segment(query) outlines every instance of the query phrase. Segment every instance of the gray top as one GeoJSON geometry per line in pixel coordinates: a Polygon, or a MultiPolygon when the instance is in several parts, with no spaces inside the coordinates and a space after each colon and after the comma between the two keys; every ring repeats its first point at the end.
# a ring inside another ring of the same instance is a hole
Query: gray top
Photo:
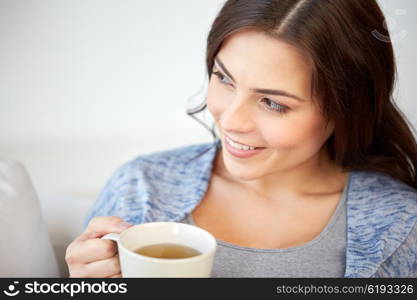
{"type": "MultiPolygon", "coordinates": [[[[216,239],[217,243],[217,248],[214,259],[214,263],[211,275],[213,277],[343,277],[345,272],[346,240],[347,231],[346,212],[347,184],[346,184],[336,209],[329,222],[321,233],[312,240],[300,246],[293,247],[282,249],[263,249],[238,246],[216,239]]],[[[190,213],[180,222],[191,224],[196,226],[190,213]]]]}

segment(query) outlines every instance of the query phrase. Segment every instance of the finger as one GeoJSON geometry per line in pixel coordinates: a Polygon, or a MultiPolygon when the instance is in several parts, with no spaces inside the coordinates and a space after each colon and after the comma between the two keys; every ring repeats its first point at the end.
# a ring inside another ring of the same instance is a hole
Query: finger
{"type": "Polygon", "coordinates": [[[113,275],[109,277],[106,278],[121,278],[122,276],[122,274],[120,273],[113,275]]]}
{"type": "Polygon", "coordinates": [[[86,229],[75,241],[84,241],[88,239],[96,238],[100,238],[106,234],[111,233],[120,233],[133,225],[128,223],[127,223],[122,219],[118,217],[114,216],[99,216],[92,219],[88,225],[86,229]]]}
{"type": "Polygon", "coordinates": [[[104,240],[95,238],[97,239],[92,239],[76,243],[71,250],[71,256],[76,258],[76,263],[89,263],[110,258],[116,255],[118,251],[117,245],[114,241],[110,240],[104,240]]]}
{"type": "Polygon", "coordinates": [[[86,275],[86,277],[102,278],[110,276],[117,274],[121,272],[120,268],[119,257],[120,256],[116,255],[114,257],[107,259],[94,262],[87,264],[85,264],[82,268],[84,269],[82,273],[86,275]]]}

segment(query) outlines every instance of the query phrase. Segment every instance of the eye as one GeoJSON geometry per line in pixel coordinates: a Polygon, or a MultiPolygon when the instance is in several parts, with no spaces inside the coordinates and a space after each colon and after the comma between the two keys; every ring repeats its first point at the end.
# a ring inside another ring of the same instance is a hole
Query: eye
{"type": "MultiPolygon", "coordinates": [[[[269,111],[271,111],[279,113],[286,113],[289,109],[288,107],[278,103],[268,98],[265,97],[261,99],[261,102],[265,103],[263,106],[263,108],[269,111]]],[[[213,74],[217,77],[221,84],[227,85],[231,85],[231,83],[227,81],[227,77],[224,76],[221,72],[217,71],[212,71],[212,75],[213,74]]]]}
{"type": "Polygon", "coordinates": [[[267,110],[268,110],[280,113],[285,113],[287,112],[289,108],[286,106],[280,104],[268,98],[265,97],[260,100],[266,105],[263,105],[263,107],[267,110]]]}
{"type": "Polygon", "coordinates": [[[231,84],[231,83],[226,81],[226,82],[223,80],[227,79],[221,72],[217,71],[213,71],[212,74],[214,74],[222,84],[231,84]]]}

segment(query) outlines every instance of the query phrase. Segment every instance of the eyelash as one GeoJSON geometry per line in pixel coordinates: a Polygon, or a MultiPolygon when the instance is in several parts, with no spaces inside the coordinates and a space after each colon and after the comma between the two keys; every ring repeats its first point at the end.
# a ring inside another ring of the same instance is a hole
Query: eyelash
{"type": "MultiPolygon", "coordinates": [[[[289,108],[278,103],[268,98],[264,97],[263,100],[265,100],[271,105],[267,105],[263,106],[266,110],[275,112],[283,114],[286,113],[289,108]]],[[[226,78],[221,72],[217,71],[212,71],[212,75],[213,73],[217,78],[221,84],[227,85],[228,84],[222,81],[225,77],[226,78]]]]}

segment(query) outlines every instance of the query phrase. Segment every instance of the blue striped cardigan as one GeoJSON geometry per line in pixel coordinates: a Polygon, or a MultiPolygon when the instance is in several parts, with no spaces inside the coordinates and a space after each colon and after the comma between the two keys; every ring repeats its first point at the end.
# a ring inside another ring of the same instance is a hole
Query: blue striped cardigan
{"type": "MultiPolygon", "coordinates": [[[[411,187],[382,173],[352,171],[347,190],[347,240],[345,277],[417,277],[417,191],[411,187]]],[[[157,221],[179,221],[195,208],[206,192],[216,151],[221,144],[217,139],[215,143],[199,144],[172,149],[139,156],[123,165],[113,174],[86,217],[84,227],[94,216],[117,216],[133,224],[157,221]]]]}

